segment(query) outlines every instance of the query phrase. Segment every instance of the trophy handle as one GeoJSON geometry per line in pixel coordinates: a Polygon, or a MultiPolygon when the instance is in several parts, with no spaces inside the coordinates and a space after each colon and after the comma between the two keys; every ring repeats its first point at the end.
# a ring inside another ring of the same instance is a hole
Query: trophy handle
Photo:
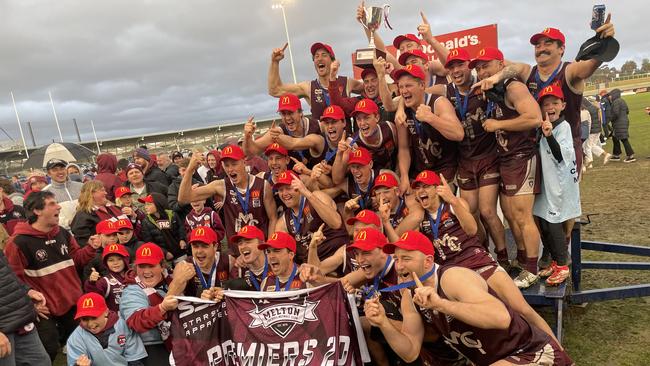
{"type": "Polygon", "coordinates": [[[367,27],[369,12],[370,14],[369,9],[372,7],[363,7],[364,11],[364,17],[365,19],[363,21],[359,20],[359,21],[363,27],[367,30],[370,30],[368,26],[367,27]]]}
{"type": "Polygon", "coordinates": [[[385,26],[392,30],[394,30],[393,29],[389,22],[388,17],[390,9],[390,5],[388,4],[384,4],[382,7],[383,11],[383,15],[385,24],[385,26]]]}

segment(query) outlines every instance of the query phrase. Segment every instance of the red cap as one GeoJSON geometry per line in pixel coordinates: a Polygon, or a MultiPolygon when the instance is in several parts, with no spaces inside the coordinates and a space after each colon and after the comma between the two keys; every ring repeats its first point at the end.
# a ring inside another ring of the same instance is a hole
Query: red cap
{"type": "Polygon", "coordinates": [[[419,49],[415,49],[408,51],[401,54],[398,60],[400,64],[405,66],[406,62],[409,57],[414,56],[418,57],[422,59],[426,62],[430,60],[429,59],[427,55],[419,49]]]}
{"type": "Polygon", "coordinates": [[[278,107],[278,112],[283,111],[287,111],[294,112],[298,110],[302,110],[301,100],[295,94],[287,93],[279,96],[278,107]]]}
{"type": "Polygon", "coordinates": [[[285,232],[275,232],[271,236],[267,242],[258,245],[258,249],[264,250],[270,247],[278,249],[286,248],[295,253],[296,251],[296,242],[293,236],[285,232]]]}
{"type": "Polygon", "coordinates": [[[128,252],[124,246],[120,244],[110,244],[105,247],[102,253],[102,259],[106,258],[109,255],[113,254],[117,254],[127,258],[130,256],[128,252]]]}
{"type": "Polygon", "coordinates": [[[321,49],[325,49],[330,55],[333,61],[335,59],[335,55],[331,46],[327,44],[319,42],[317,42],[312,45],[310,49],[312,56],[313,57],[318,50],[321,49]]]}
{"type": "Polygon", "coordinates": [[[379,109],[377,105],[373,100],[366,98],[357,102],[354,109],[350,115],[354,116],[359,113],[370,114],[374,114],[379,112],[379,109]]]}
{"type": "Polygon", "coordinates": [[[236,244],[239,240],[244,239],[257,239],[261,242],[265,241],[265,236],[263,232],[257,227],[252,225],[248,225],[241,228],[237,233],[237,234],[232,236],[228,241],[232,244],[236,244]]]}
{"type": "Polygon", "coordinates": [[[601,91],[600,89],[599,96],[603,97],[602,96],[609,94],[608,93],[606,89],[602,89],[601,91]]]}
{"type": "Polygon", "coordinates": [[[403,34],[405,35],[400,35],[396,37],[393,41],[393,46],[397,49],[399,49],[400,44],[405,41],[413,41],[418,43],[419,44],[421,43],[419,38],[414,34],[403,34]]]}
{"type": "Polygon", "coordinates": [[[108,310],[104,297],[97,293],[91,292],[81,296],[77,301],[77,310],[74,320],[78,319],[82,317],[93,317],[95,318],[101,316],[104,312],[108,310]]]}
{"type": "Polygon", "coordinates": [[[265,150],[264,154],[267,156],[274,152],[279,153],[279,154],[284,156],[288,156],[288,150],[276,143],[272,143],[272,144],[268,146],[265,150]]]}
{"type": "Polygon", "coordinates": [[[162,249],[157,245],[153,243],[149,242],[142,245],[137,249],[135,259],[135,265],[143,264],[147,264],[152,265],[160,264],[164,257],[162,249]]]}
{"type": "Polygon", "coordinates": [[[291,185],[292,182],[294,177],[297,176],[292,172],[294,171],[285,171],[280,174],[276,180],[276,181],[273,186],[273,188],[277,190],[280,186],[285,185],[291,185]]]}
{"type": "Polygon", "coordinates": [[[378,230],[371,228],[364,228],[355,235],[353,243],[347,247],[347,250],[358,249],[362,251],[369,251],[377,248],[381,248],[388,243],[386,236],[378,230]]]}
{"type": "Polygon", "coordinates": [[[459,61],[463,62],[472,60],[468,52],[465,48],[454,48],[456,49],[451,49],[448,53],[446,62],[444,66],[447,68],[449,67],[451,63],[455,61],[459,61]]]}
{"type": "Polygon", "coordinates": [[[359,211],[355,217],[348,218],[346,222],[349,225],[354,225],[355,222],[361,222],[365,224],[371,224],[377,227],[381,227],[381,221],[378,215],[373,211],[366,209],[359,211]]]}
{"type": "Polygon", "coordinates": [[[116,233],[119,231],[119,228],[116,221],[108,220],[103,220],[96,224],[95,230],[97,234],[101,234],[108,235],[116,233]]]}
{"type": "Polygon", "coordinates": [[[320,119],[321,120],[326,119],[341,120],[345,118],[345,113],[340,106],[336,105],[329,105],[324,111],[320,119]]]}
{"type": "Polygon", "coordinates": [[[151,194],[150,194],[143,198],[138,198],[138,201],[141,203],[154,203],[154,200],[151,194]]]}
{"type": "Polygon", "coordinates": [[[427,255],[434,255],[434,249],[432,243],[427,236],[418,231],[408,231],[401,235],[400,239],[394,243],[389,243],[383,246],[383,251],[387,254],[393,254],[396,248],[398,248],[410,251],[416,250],[421,252],[427,255]]]}
{"type": "Polygon", "coordinates": [[[377,188],[382,187],[392,188],[400,186],[399,185],[399,184],[395,175],[396,174],[385,172],[376,177],[374,182],[373,185],[372,191],[373,191],[377,188]]]}
{"type": "Polygon", "coordinates": [[[133,225],[130,220],[126,219],[119,219],[117,222],[117,226],[118,230],[124,229],[128,229],[133,230],[133,225]]]}
{"type": "Polygon", "coordinates": [[[564,101],[564,97],[563,92],[560,86],[555,85],[551,84],[543,89],[539,94],[537,98],[537,102],[541,102],[544,97],[549,96],[554,96],[564,101]]]}
{"type": "Polygon", "coordinates": [[[233,144],[234,145],[229,145],[222,149],[221,154],[221,160],[226,159],[241,160],[245,158],[245,155],[243,151],[239,145],[233,144]]]}
{"type": "Polygon", "coordinates": [[[354,164],[367,165],[372,161],[372,154],[366,149],[362,147],[358,147],[355,149],[350,151],[349,154],[348,165],[354,164]]]}
{"type": "Polygon", "coordinates": [[[209,227],[205,226],[200,226],[195,228],[191,231],[189,239],[189,243],[196,242],[201,242],[207,244],[216,244],[217,240],[217,235],[213,229],[209,227]]]}
{"type": "Polygon", "coordinates": [[[398,81],[400,77],[407,74],[412,76],[421,80],[425,80],[426,76],[424,72],[420,66],[411,64],[406,66],[403,68],[394,71],[391,77],[393,80],[398,81]]]}
{"type": "Polygon", "coordinates": [[[545,28],[542,32],[535,34],[530,38],[530,43],[535,46],[541,37],[546,37],[550,39],[559,41],[563,44],[565,44],[565,37],[563,33],[558,29],[548,27],[550,28],[545,28]]]}
{"type": "Polygon", "coordinates": [[[473,69],[478,61],[485,61],[498,60],[503,61],[504,57],[502,53],[499,49],[492,47],[485,47],[479,51],[477,57],[471,60],[468,67],[473,69]]]}
{"type": "Polygon", "coordinates": [[[361,73],[361,78],[362,80],[366,78],[365,77],[371,74],[377,75],[377,74],[376,70],[372,67],[367,67],[366,69],[365,67],[361,73]]]}
{"type": "Polygon", "coordinates": [[[123,186],[119,186],[121,187],[117,187],[114,191],[114,194],[116,198],[119,198],[123,196],[128,194],[129,195],[133,194],[133,192],[131,192],[129,187],[123,186]]]}
{"type": "Polygon", "coordinates": [[[438,174],[432,171],[428,170],[424,170],[417,175],[415,179],[411,184],[411,188],[415,188],[417,183],[422,183],[426,185],[434,185],[432,186],[442,185],[441,180],[438,174]]]}

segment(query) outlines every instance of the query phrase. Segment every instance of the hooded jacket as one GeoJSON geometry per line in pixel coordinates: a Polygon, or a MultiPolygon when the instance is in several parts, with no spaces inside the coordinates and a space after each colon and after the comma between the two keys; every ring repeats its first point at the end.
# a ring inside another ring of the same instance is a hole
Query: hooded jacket
{"type": "Polygon", "coordinates": [[[102,182],[107,192],[107,197],[111,202],[115,202],[114,189],[122,185],[122,181],[115,174],[117,167],[117,158],[113,154],[107,153],[101,153],[97,158],[98,173],[94,179],[102,182]]]}
{"type": "Polygon", "coordinates": [[[625,139],[629,138],[629,134],[628,130],[629,126],[629,117],[628,119],[629,109],[627,104],[621,97],[621,89],[613,89],[609,94],[611,97],[611,101],[610,114],[614,137],[621,139],[625,139]]]}
{"type": "Polygon", "coordinates": [[[3,224],[9,235],[13,235],[14,227],[20,222],[25,221],[25,213],[23,207],[15,205],[9,198],[3,197],[2,199],[4,203],[4,209],[0,211],[0,224],[3,224]]]}
{"type": "Polygon", "coordinates": [[[80,278],[77,271],[81,269],[95,257],[97,250],[89,246],[80,248],[73,236],[59,226],[54,227],[50,232],[44,232],[34,229],[28,222],[22,222],[16,225],[14,236],[10,238],[5,247],[5,254],[12,270],[21,281],[44,295],[51,314],[55,316],[60,316],[66,313],[75,305],[78,298],[82,295],[80,278]]]}

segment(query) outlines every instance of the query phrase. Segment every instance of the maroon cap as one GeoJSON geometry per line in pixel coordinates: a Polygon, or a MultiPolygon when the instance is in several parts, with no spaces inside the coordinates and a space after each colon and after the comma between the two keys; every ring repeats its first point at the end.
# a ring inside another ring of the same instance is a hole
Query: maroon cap
{"type": "Polygon", "coordinates": [[[432,171],[428,170],[424,170],[417,175],[415,179],[411,184],[412,189],[413,187],[414,189],[417,183],[422,183],[426,185],[430,185],[436,186],[441,185],[441,180],[438,174],[432,171]]]}
{"type": "Polygon", "coordinates": [[[551,84],[543,89],[539,94],[537,98],[537,102],[541,102],[544,97],[549,96],[554,96],[562,100],[564,100],[564,96],[561,87],[553,84],[551,84]]]}
{"type": "Polygon", "coordinates": [[[264,152],[265,155],[268,156],[272,153],[274,152],[279,153],[279,154],[284,156],[288,156],[288,151],[277,143],[273,143],[267,147],[264,152]]]}
{"type": "Polygon", "coordinates": [[[298,110],[302,110],[302,106],[299,97],[291,93],[287,93],[280,96],[278,102],[278,112],[283,111],[287,111],[294,112],[298,110]]]}
{"type": "Polygon", "coordinates": [[[414,34],[403,34],[405,35],[400,35],[396,37],[393,41],[393,46],[397,49],[399,49],[400,44],[405,41],[413,41],[419,43],[417,44],[421,44],[420,39],[414,34]]]}
{"type": "Polygon", "coordinates": [[[257,227],[252,225],[242,227],[236,234],[229,239],[230,244],[236,244],[239,240],[244,239],[257,239],[261,242],[265,241],[265,236],[263,232],[257,227]]]}
{"type": "Polygon", "coordinates": [[[224,147],[221,152],[221,159],[223,160],[225,159],[242,160],[246,157],[243,151],[240,146],[236,145],[227,145],[229,146],[224,147]]]}
{"type": "Polygon", "coordinates": [[[416,250],[428,255],[434,255],[434,249],[432,243],[427,236],[418,231],[407,231],[395,242],[384,245],[382,249],[387,254],[393,254],[397,248],[398,248],[410,251],[416,250]]]}
{"type": "Polygon", "coordinates": [[[546,37],[550,39],[559,41],[563,44],[565,44],[565,37],[563,33],[558,29],[548,27],[550,28],[545,28],[542,32],[535,34],[530,38],[530,43],[535,46],[540,38],[546,37]]]}
{"type": "Polygon", "coordinates": [[[414,49],[409,51],[408,51],[401,54],[398,60],[398,62],[402,65],[406,65],[406,62],[409,57],[414,56],[418,57],[422,59],[426,62],[430,60],[429,59],[427,55],[419,49],[414,49]]]}
{"type": "Polygon", "coordinates": [[[335,55],[333,50],[331,46],[327,44],[319,42],[315,42],[310,48],[312,56],[313,57],[318,50],[321,49],[325,49],[330,55],[333,60],[335,59],[335,55]]]}
{"type": "Polygon", "coordinates": [[[324,111],[320,119],[320,120],[327,119],[340,120],[345,119],[345,113],[341,107],[337,105],[329,105],[324,111]]]}
{"type": "Polygon", "coordinates": [[[272,234],[267,242],[258,245],[258,249],[264,250],[270,247],[278,249],[286,248],[295,253],[296,251],[296,242],[293,236],[285,232],[276,232],[272,234]]]}
{"type": "Polygon", "coordinates": [[[349,154],[348,165],[354,164],[367,165],[372,161],[372,154],[366,149],[362,147],[359,147],[350,151],[349,154]]]}
{"type": "Polygon", "coordinates": [[[371,74],[377,75],[377,74],[376,70],[372,67],[367,67],[366,69],[365,67],[361,73],[361,79],[365,79],[365,77],[371,74]]]}
{"type": "Polygon", "coordinates": [[[403,68],[394,71],[392,75],[392,80],[398,81],[400,77],[407,74],[412,76],[421,80],[425,80],[426,76],[424,72],[420,66],[411,64],[406,66],[403,68]]]}
{"type": "Polygon", "coordinates": [[[452,62],[457,61],[466,62],[464,61],[468,61],[472,60],[468,52],[465,48],[454,48],[456,49],[451,49],[448,53],[446,62],[445,63],[445,68],[448,68],[452,62]]]}
{"type": "Polygon", "coordinates": [[[381,248],[386,245],[388,241],[385,235],[379,231],[375,229],[371,228],[364,228],[355,235],[353,243],[348,246],[346,250],[358,249],[362,251],[369,251],[377,248],[381,248]]]}
{"type": "Polygon", "coordinates": [[[381,227],[381,221],[378,215],[373,211],[366,209],[359,211],[355,217],[348,218],[346,222],[348,226],[349,225],[353,225],[357,222],[361,222],[367,224],[371,224],[377,227],[381,227]]]}
{"type": "Polygon", "coordinates": [[[486,47],[481,49],[478,54],[476,58],[472,59],[469,64],[469,68],[475,68],[477,61],[485,61],[498,60],[503,61],[504,57],[502,53],[499,49],[492,47],[486,47]]]}
{"type": "Polygon", "coordinates": [[[350,115],[354,116],[359,113],[370,114],[374,114],[379,112],[379,109],[377,105],[373,100],[366,98],[357,102],[354,109],[350,115]]]}

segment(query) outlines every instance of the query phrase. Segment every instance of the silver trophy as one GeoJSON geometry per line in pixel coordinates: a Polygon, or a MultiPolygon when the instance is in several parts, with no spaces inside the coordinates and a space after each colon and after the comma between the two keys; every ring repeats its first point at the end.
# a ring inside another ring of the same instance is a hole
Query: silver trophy
{"type": "Polygon", "coordinates": [[[377,50],[374,39],[374,32],[380,27],[383,17],[386,21],[386,25],[391,28],[387,18],[390,7],[390,5],[386,4],[380,7],[372,6],[364,8],[365,18],[360,21],[364,28],[368,29],[370,33],[370,41],[367,48],[357,49],[355,65],[359,67],[372,67],[373,59],[380,57],[386,58],[386,55],[384,51],[377,50]]]}

